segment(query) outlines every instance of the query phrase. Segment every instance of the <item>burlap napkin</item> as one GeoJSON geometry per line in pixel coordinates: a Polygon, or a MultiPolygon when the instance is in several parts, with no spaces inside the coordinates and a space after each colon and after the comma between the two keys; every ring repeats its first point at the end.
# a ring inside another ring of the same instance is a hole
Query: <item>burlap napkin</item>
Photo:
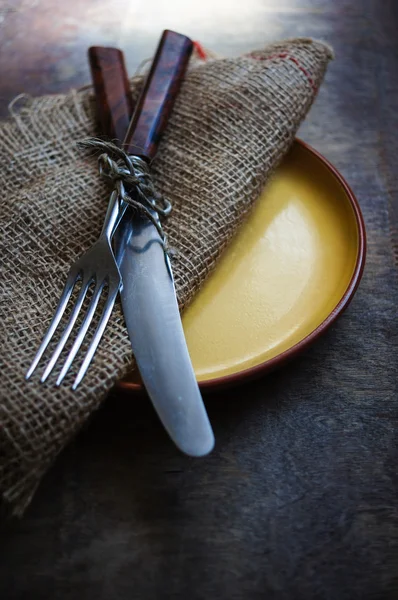
{"type": "MultiPolygon", "coordinates": [[[[132,367],[132,355],[120,307],[116,307],[94,361],[80,387],[73,393],[68,385],[56,389],[53,378],[43,385],[38,383],[38,376],[26,383],[24,375],[50,321],[71,262],[93,243],[99,234],[109,191],[98,176],[96,160],[76,148],[76,141],[96,134],[92,91],[86,91],[14,102],[11,118],[0,125],[1,237],[2,270],[0,284],[1,293],[0,464],[0,496],[14,514],[21,514],[29,502],[45,470],[118,380],[132,367]]],[[[170,244],[177,250],[173,266],[180,304],[183,309],[197,291],[258,196],[268,177],[289,147],[316,94],[332,54],[326,45],[306,38],[278,43],[235,59],[212,60],[192,67],[184,83],[153,167],[157,188],[173,202],[173,213],[164,225],[170,244]]],[[[137,81],[132,79],[132,92],[137,94],[137,81]]]]}

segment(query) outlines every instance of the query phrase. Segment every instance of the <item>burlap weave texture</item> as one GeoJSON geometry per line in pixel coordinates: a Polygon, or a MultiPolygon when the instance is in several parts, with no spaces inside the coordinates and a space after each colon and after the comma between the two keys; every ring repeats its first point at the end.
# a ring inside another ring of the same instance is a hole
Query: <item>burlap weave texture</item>
{"type": "MultiPolygon", "coordinates": [[[[15,514],[21,513],[29,501],[41,477],[55,457],[100,403],[117,380],[123,377],[132,364],[131,350],[120,307],[116,307],[95,358],[83,382],[74,393],[67,385],[55,389],[53,378],[42,386],[36,377],[25,383],[24,375],[53,313],[71,263],[94,242],[100,231],[109,190],[98,177],[96,161],[76,148],[76,141],[96,134],[92,94],[90,90],[34,99],[20,106],[15,102],[12,118],[0,125],[0,179],[2,190],[0,214],[2,273],[0,284],[1,295],[0,472],[0,496],[15,514]]],[[[181,309],[189,302],[214,267],[219,256],[250,209],[270,175],[289,147],[316,94],[332,53],[326,45],[305,38],[278,43],[237,59],[220,59],[193,66],[186,78],[152,168],[157,189],[172,201],[174,211],[164,225],[170,245],[178,250],[173,260],[173,270],[181,309]]],[[[137,95],[136,81],[132,81],[132,92],[137,95]]]]}

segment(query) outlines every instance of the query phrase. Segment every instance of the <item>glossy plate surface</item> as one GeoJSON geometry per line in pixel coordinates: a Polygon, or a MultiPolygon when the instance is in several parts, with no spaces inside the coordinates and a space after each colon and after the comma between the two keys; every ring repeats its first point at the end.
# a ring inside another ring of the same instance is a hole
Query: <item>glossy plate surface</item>
{"type": "MultiPolygon", "coordinates": [[[[212,388],[233,383],[266,372],[301,351],[328,327],[347,305],[354,294],[362,273],[365,257],[365,232],[362,218],[356,199],[340,175],[324,158],[298,139],[269,183],[248,219],[228,248],[216,269],[183,316],[183,323],[189,349],[197,378],[203,388],[212,388]]],[[[134,373],[119,386],[133,390],[141,389],[138,376],[134,373]]]]}

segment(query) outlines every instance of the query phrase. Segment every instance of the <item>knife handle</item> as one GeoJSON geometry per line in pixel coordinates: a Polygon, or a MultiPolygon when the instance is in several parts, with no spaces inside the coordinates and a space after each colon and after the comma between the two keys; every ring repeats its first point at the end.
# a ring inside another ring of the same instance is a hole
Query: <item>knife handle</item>
{"type": "Polygon", "coordinates": [[[193,42],[187,37],[170,30],[165,30],[160,41],[156,54],[137,105],[125,139],[123,145],[124,150],[129,154],[138,156],[148,161],[154,158],[162,134],[164,130],[180,87],[193,49],[193,42]]]}
{"type": "Polygon", "coordinates": [[[123,53],[117,48],[97,46],[91,46],[88,51],[88,55],[97,106],[97,115],[100,123],[101,133],[114,140],[120,145],[124,139],[133,113],[133,105],[123,53]]]}

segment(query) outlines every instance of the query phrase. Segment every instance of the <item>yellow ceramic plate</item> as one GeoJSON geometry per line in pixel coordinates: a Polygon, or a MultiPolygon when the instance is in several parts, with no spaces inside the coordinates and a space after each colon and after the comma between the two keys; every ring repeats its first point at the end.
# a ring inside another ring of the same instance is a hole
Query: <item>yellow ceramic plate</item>
{"type": "MultiPolygon", "coordinates": [[[[250,216],[228,248],[217,268],[183,316],[183,324],[196,375],[202,387],[212,387],[229,383],[262,373],[294,355],[310,343],[340,314],[352,297],[361,277],[365,256],[365,232],[361,214],[354,196],[340,175],[324,158],[300,141],[296,141],[291,150],[267,186],[250,216]]],[[[120,385],[133,389],[140,389],[140,383],[134,374],[120,385]]]]}

